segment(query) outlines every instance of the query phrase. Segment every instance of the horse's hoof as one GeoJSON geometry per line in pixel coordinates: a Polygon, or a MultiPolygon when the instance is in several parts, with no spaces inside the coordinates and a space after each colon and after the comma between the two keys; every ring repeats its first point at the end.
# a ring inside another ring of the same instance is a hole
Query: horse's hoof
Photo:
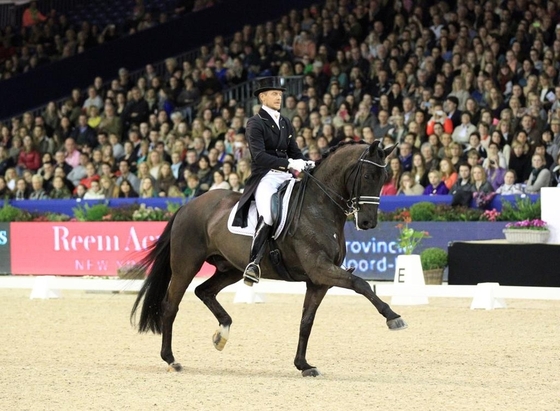
{"type": "Polygon", "coordinates": [[[321,376],[321,374],[317,368],[312,368],[302,371],[302,376],[305,377],[316,377],[321,376]]]}
{"type": "Polygon", "coordinates": [[[214,347],[219,351],[223,350],[228,340],[229,336],[229,327],[220,326],[220,327],[214,334],[212,339],[214,347]]]}
{"type": "Polygon", "coordinates": [[[389,329],[393,331],[402,330],[403,330],[409,327],[408,326],[406,322],[400,317],[387,321],[387,325],[389,329]]]}
{"type": "Polygon", "coordinates": [[[183,368],[180,363],[175,363],[175,362],[170,364],[167,371],[170,372],[180,372],[184,369],[183,368]]]}

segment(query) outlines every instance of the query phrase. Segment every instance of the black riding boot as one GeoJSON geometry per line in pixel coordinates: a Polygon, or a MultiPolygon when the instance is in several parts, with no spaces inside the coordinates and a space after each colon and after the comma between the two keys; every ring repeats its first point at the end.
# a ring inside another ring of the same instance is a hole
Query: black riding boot
{"type": "Polygon", "coordinates": [[[261,274],[260,266],[259,265],[263,257],[266,246],[266,242],[270,235],[272,226],[265,223],[263,218],[261,217],[257,225],[252,244],[250,256],[250,262],[246,268],[244,274],[244,283],[249,286],[259,282],[261,274]]]}

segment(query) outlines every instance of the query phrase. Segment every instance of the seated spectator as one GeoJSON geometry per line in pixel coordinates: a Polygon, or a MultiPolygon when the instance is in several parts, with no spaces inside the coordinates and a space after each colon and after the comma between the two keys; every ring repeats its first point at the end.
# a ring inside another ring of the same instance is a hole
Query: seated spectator
{"type": "Polygon", "coordinates": [[[451,134],[453,133],[453,124],[451,119],[447,117],[445,113],[441,104],[434,105],[433,115],[428,122],[426,128],[426,135],[434,134],[434,130],[437,123],[442,126],[444,132],[451,134]]]}
{"type": "Polygon", "coordinates": [[[18,178],[16,182],[14,193],[14,200],[27,200],[29,197],[30,191],[31,191],[27,183],[24,178],[18,178]]]}
{"type": "Polygon", "coordinates": [[[45,16],[38,10],[36,1],[32,1],[29,6],[23,13],[22,18],[22,25],[24,28],[28,28],[38,24],[47,20],[47,17],[45,16]]]}
{"type": "Polygon", "coordinates": [[[399,189],[396,195],[406,195],[413,196],[422,195],[424,191],[424,187],[419,184],[415,182],[410,172],[404,171],[401,177],[399,189]]]}
{"type": "Polygon", "coordinates": [[[84,195],[83,198],[84,200],[99,199],[105,199],[105,195],[101,189],[101,185],[99,180],[93,180],[95,181],[91,181],[90,187],[84,195]]]}
{"type": "Polygon", "coordinates": [[[229,175],[228,180],[229,185],[230,183],[230,188],[232,191],[242,193],[244,188],[241,184],[240,178],[238,174],[235,172],[231,172],[229,175]]]}
{"type": "Polygon", "coordinates": [[[481,138],[479,133],[477,132],[473,132],[469,137],[469,143],[465,150],[465,152],[475,151],[479,154],[480,158],[486,158],[487,156],[487,151],[486,149],[481,142],[481,138]]]}
{"type": "Polygon", "coordinates": [[[161,197],[166,197],[170,187],[176,185],[176,179],[172,172],[171,165],[167,162],[163,162],[160,167],[158,177],[156,181],[156,184],[158,188],[158,195],[161,197]]]}
{"type": "Polygon", "coordinates": [[[25,170],[29,170],[34,173],[40,168],[41,164],[41,157],[39,152],[36,148],[34,143],[32,139],[28,134],[23,139],[23,147],[18,157],[17,166],[20,174],[25,170]]]}
{"type": "Polygon", "coordinates": [[[7,187],[11,190],[9,191],[15,192],[16,187],[16,183],[18,176],[15,168],[8,168],[4,176],[6,181],[7,187]]]}
{"type": "Polygon", "coordinates": [[[166,197],[175,198],[183,198],[185,197],[183,193],[181,191],[178,186],[173,185],[173,186],[170,187],[166,195],[166,197]]]}
{"type": "Polygon", "coordinates": [[[68,199],[72,198],[72,194],[68,188],[65,184],[63,177],[54,177],[52,185],[54,185],[48,196],[52,199],[68,199]]]}
{"type": "Polygon", "coordinates": [[[461,115],[461,124],[454,128],[452,135],[453,141],[466,146],[469,142],[469,138],[472,133],[477,131],[476,126],[471,123],[471,116],[469,112],[463,112],[461,115]]]}
{"type": "Polygon", "coordinates": [[[140,181],[137,176],[132,173],[129,164],[126,160],[121,160],[119,163],[119,170],[120,176],[117,178],[116,185],[120,187],[123,180],[128,180],[134,189],[135,192],[138,193],[140,186],[140,181]]]}
{"type": "Polygon", "coordinates": [[[205,192],[209,189],[213,182],[213,178],[212,171],[208,157],[205,155],[201,155],[198,164],[199,168],[197,174],[200,180],[200,189],[205,192]]]}
{"type": "Polygon", "coordinates": [[[506,171],[507,170],[499,165],[499,160],[497,154],[490,154],[488,158],[487,167],[482,167],[486,169],[487,181],[490,182],[494,190],[494,191],[503,184],[506,171]]]}
{"type": "Polygon", "coordinates": [[[93,163],[92,162],[88,162],[85,167],[86,175],[85,177],[80,180],[80,184],[84,185],[87,189],[91,188],[91,183],[94,181],[99,181],[99,176],[95,167],[93,163]]]}
{"type": "Polygon", "coordinates": [[[135,190],[132,184],[127,179],[123,179],[118,186],[119,188],[118,198],[138,198],[139,196],[138,194],[135,190]]]}
{"type": "Polygon", "coordinates": [[[400,160],[402,167],[403,171],[411,171],[413,166],[412,161],[413,155],[412,151],[412,147],[409,143],[405,142],[404,142],[399,145],[399,154],[398,159],[400,160]]]}
{"type": "Polygon", "coordinates": [[[7,185],[6,181],[4,177],[5,176],[0,175],[0,200],[9,200],[13,198],[13,194],[12,192],[7,185]]]}
{"type": "Polygon", "coordinates": [[[214,183],[210,186],[209,190],[221,189],[225,189],[229,190],[231,187],[227,180],[226,182],[225,180],[225,176],[222,170],[217,170],[213,172],[213,177],[214,183]]]}
{"type": "Polygon", "coordinates": [[[3,176],[6,172],[7,169],[15,166],[15,164],[14,160],[9,154],[9,150],[5,147],[0,145],[0,176],[3,176]]]}
{"type": "Polygon", "coordinates": [[[550,170],[546,168],[546,165],[543,157],[539,154],[534,154],[532,157],[532,168],[531,173],[527,182],[525,189],[526,193],[535,194],[539,194],[542,187],[550,187],[551,175],[550,170]]]}
{"type": "Polygon", "coordinates": [[[450,190],[450,194],[455,195],[459,191],[466,191],[472,193],[473,189],[471,181],[472,181],[471,176],[471,166],[467,163],[462,163],[459,167],[458,178],[456,182],[450,190]]]}
{"type": "Polygon", "coordinates": [[[387,195],[392,196],[397,194],[399,187],[400,182],[400,178],[402,174],[402,166],[399,159],[395,157],[390,159],[389,164],[388,177],[386,181],[381,190],[381,196],[387,195]]]}
{"type": "Polygon", "coordinates": [[[512,195],[523,194],[523,191],[519,184],[515,183],[516,179],[516,175],[514,170],[509,170],[505,173],[504,182],[496,191],[497,194],[504,195],[512,195]]]}
{"type": "Polygon", "coordinates": [[[78,184],[75,189],[72,198],[79,200],[83,199],[88,189],[82,184],[78,184]]]}
{"type": "Polygon", "coordinates": [[[429,183],[424,190],[423,195],[431,195],[429,196],[438,195],[448,195],[449,191],[442,179],[441,173],[437,170],[431,170],[428,175],[429,183]]]}
{"type": "Polygon", "coordinates": [[[491,184],[487,181],[486,174],[482,166],[477,165],[473,167],[471,172],[472,176],[472,181],[473,193],[481,193],[488,194],[493,192],[494,190],[491,184]]]}
{"type": "Polygon", "coordinates": [[[531,171],[531,160],[528,154],[524,152],[523,144],[515,140],[512,144],[512,151],[509,162],[509,168],[515,171],[517,178],[515,183],[525,183],[528,179],[530,175],[531,171]]]}
{"type": "Polygon", "coordinates": [[[424,159],[426,170],[437,170],[439,165],[439,160],[435,156],[435,152],[433,146],[428,142],[421,145],[421,153],[424,159]]]}
{"type": "Polygon", "coordinates": [[[183,192],[187,200],[192,199],[199,196],[204,193],[200,188],[200,180],[197,174],[190,174],[186,179],[186,187],[183,192]]]}
{"type": "Polygon", "coordinates": [[[444,157],[440,162],[440,168],[439,170],[442,176],[442,180],[447,188],[450,190],[457,180],[458,175],[453,166],[450,160],[444,157]]]}
{"type": "Polygon", "coordinates": [[[114,198],[118,198],[119,190],[117,185],[116,185],[114,180],[110,177],[106,175],[104,175],[100,177],[101,191],[106,199],[114,198]]]}
{"type": "Polygon", "coordinates": [[[153,198],[157,197],[157,193],[155,189],[151,178],[147,177],[145,177],[141,179],[141,188],[139,193],[138,193],[140,198],[153,198]]]}
{"type": "Polygon", "coordinates": [[[429,171],[426,167],[425,163],[424,158],[420,153],[413,154],[413,164],[411,174],[416,184],[418,184],[424,187],[429,184],[428,177],[428,173],[429,171]]]}
{"type": "Polygon", "coordinates": [[[499,147],[497,143],[491,141],[488,146],[487,151],[487,158],[484,159],[482,165],[487,171],[489,167],[489,163],[491,158],[496,164],[500,168],[506,170],[508,166],[505,158],[501,152],[499,151],[499,147]]]}
{"type": "Polygon", "coordinates": [[[460,164],[464,162],[464,156],[462,147],[459,143],[455,142],[451,142],[449,146],[449,148],[446,153],[446,157],[448,157],[456,171],[458,171],[460,164]]]}
{"type": "Polygon", "coordinates": [[[30,194],[29,195],[29,199],[32,200],[42,200],[47,199],[49,198],[47,194],[43,188],[43,179],[40,175],[36,174],[37,175],[33,175],[31,180],[32,182],[32,190],[30,194]]]}

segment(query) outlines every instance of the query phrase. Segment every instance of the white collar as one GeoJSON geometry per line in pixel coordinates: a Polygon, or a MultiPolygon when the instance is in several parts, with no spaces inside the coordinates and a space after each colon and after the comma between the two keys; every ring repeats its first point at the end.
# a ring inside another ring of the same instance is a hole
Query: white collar
{"type": "Polygon", "coordinates": [[[280,118],[279,117],[280,113],[276,110],[264,105],[262,105],[262,109],[268,113],[275,121],[280,118]]]}

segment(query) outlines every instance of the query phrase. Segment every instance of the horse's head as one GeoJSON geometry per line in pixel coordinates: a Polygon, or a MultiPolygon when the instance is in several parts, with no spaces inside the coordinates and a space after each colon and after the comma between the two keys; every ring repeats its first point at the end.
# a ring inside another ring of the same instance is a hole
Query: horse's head
{"type": "Polygon", "coordinates": [[[376,140],[362,153],[358,161],[354,166],[355,170],[349,182],[351,185],[351,198],[355,211],[354,217],[357,229],[365,230],[375,228],[377,224],[377,216],[381,190],[387,178],[387,173],[385,165],[385,158],[392,153],[396,146],[384,148],[379,147],[380,141],[376,140]]]}

